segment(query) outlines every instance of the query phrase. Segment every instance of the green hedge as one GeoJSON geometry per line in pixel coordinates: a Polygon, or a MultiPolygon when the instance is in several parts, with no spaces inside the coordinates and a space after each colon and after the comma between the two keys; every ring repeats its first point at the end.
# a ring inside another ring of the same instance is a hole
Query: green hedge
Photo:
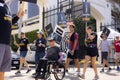
{"type": "MultiPolygon", "coordinates": [[[[35,33],[39,30],[33,30],[35,31],[28,32],[26,33],[26,37],[29,38],[30,43],[34,43],[32,42],[37,39],[37,33],[35,33]]],[[[11,38],[12,39],[11,42],[11,47],[13,51],[17,51],[18,48],[12,43],[14,43],[13,34],[11,38]]],[[[18,34],[16,34],[15,36],[17,43],[18,41],[18,34]]]]}

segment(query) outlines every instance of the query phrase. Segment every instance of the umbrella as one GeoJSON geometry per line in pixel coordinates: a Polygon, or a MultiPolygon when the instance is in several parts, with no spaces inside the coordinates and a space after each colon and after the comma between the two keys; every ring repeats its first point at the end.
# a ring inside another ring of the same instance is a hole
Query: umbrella
{"type": "MultiPolygon", "coordinates": [[[[120,33],[110,28],[108,28],[110,31],[110,35],[109,33],[108,39],[113,39],[117,36],[120,36],[120,33]]],[[[101,39],[100,35],[102,34],[102,30],[101,32],[96,33],[98,34],[98,39],[101,39]]]]}

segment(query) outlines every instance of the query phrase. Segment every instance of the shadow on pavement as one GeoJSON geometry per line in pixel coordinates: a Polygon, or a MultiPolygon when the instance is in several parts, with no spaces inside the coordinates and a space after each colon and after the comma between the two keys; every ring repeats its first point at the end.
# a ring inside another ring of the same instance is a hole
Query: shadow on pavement
{"type": "Polygon", "coordinates": [[[82,80],[78,77],[76,77],[78,76],[74,74],[76,73],[68,73],[65,75],[65,79],[72,80],[82,80]]]}
{"type": "Polygon", "coordinates": [[[114,76],[120,76],[114,73],[106,73],[107,75],[114,76]]]}

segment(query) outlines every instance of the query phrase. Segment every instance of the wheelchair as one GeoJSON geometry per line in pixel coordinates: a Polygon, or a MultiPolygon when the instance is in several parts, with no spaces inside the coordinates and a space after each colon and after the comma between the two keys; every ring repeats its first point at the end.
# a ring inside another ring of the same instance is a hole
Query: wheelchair
{"type": "Polygon", "coordinates": [[[40,60],[39,64],[43,64],[44,65],[40,65],[39,68],[40,71],[39,72],[40,75],[42,75],[41,79],[40,77],[34,79],[36,80],[40,79],[45,80],[52,80],[51,77],[52,73],[53,74],[55,79],[58,80],[63,80],[63,79],[65,76],[65,61],[60,62],[56,61],[52,61],[45,59],[40,59],[40,60]]]}

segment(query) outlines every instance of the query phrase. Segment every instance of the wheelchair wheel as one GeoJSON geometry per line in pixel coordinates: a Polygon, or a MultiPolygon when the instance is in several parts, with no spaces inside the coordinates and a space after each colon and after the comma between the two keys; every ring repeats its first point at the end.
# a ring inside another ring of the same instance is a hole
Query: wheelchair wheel
{"type": "Polygon", "coordinates": [[[51,73],[47,72],[46,71],[45,78],[44,80],[50,80],[49,77],[50,79],[50,74],[51,73]]]}
{"type": "Polygon", "coordinates": [[[54,73],[53,73],[56,80],[63,80],[63,79],[65,76],[65,68],[64,64],[60,64],[58,65],[54,65],[53,70],[54,68],[54,73]]]}

